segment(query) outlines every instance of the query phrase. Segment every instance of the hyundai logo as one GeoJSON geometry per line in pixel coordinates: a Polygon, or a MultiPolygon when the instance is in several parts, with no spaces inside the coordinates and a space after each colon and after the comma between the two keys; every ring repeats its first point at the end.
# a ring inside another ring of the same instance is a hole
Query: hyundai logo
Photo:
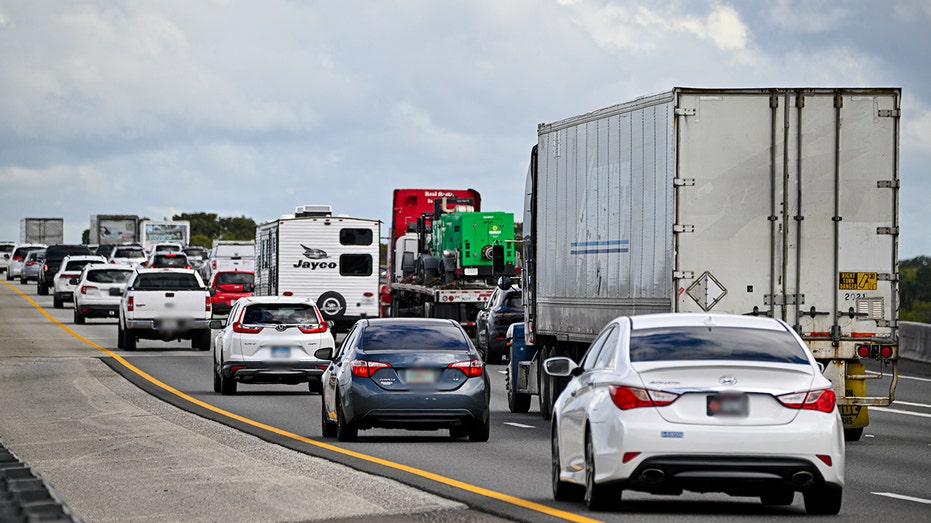
{"type": "Polygon", "coordinates": [[[727,386],[735,385],[738,381],[736,377],[730,376],[723,376],[719,379],[719,383],[720,383],[727,386]]]}

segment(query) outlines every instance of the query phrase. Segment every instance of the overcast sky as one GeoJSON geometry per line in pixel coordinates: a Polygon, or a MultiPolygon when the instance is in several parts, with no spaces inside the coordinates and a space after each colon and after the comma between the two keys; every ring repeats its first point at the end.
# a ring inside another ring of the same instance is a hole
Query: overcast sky
{"type": "Polygon", "coordinates": [[[524,178],[538,123],[554,121],[674,87],[789,87],[878,86],[903,88],[901,155],[901,259],[931,253],[931,36],[931,0],[838,1],[790,0],[747,1],[467,0],[354,1],[112,0],[0,0],[0,240],[17,240],[20,217],[63,216],[67,241],[78,242],[91,214],[135,214],[161,220],[179,212],[210,212],[267,221],[306,203],[331,204],[336,213],[389,220],[393,188],[475,188],[483,194],[483,209],[521,212],[524,178]]]}

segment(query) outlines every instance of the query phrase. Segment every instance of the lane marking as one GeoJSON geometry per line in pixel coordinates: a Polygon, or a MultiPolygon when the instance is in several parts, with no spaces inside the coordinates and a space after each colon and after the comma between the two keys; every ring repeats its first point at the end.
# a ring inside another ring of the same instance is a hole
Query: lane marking
{"type": "Polygon", "coordinates": [[[907,411],[882,407],[876,407],[872,406],[868,408],[872,411],[875,411],[893,413],[908,415],[918,417],[931,418],[931,414],[907,411]]]}
{"type": "MultiPolygon", "coordinates": [[[[919,381],[926,382],[931,382],[931,379],[927,378],[916,377],[910,376],[898,375],[899,379],[903,379],[919,381]]],[[[880,375],[881,373],[873,371],[867,371],[868,374],[880,375]]]]}
{"type": "Polygon", "coordinates": [[[931,408],[931,405],[927,404],[908,402],[896,400],[892,403],[895,405],[902,405],[918,407],[927,408],[931,408]]]}
{"type": "Polygon", "coordinates": [[[925,504],[931,504],[931,500],[892,493],[882,492],[871,492],[871,494],[897,499],[915,502],[925,504]]]}
{"type": "Polygon", "coordinates": [[[333,452],[404,472],[469,492],[497,500],[557,518],[580,523],[596,523],[600,521],[499,492],[474,485],[421,469],[343,448],[306,437],[235,414],[198,399],[170,386],[131,364],[120,355],[93,342],[79,334],[55,318],[30,297],[6,281],[1,281],[9,288],[20,295],[49,320],[85,344],[113,358],[127,369],[160,388],[184,400],[220,415],[275,434],[333,452]]]}
{"type": "Polygon", "coordinates": [[[519,428],[528,429],[532,429],[536,428],[535,426],[527,425],[519,423],[513,422],[505,422],[502,424],[512,426],[519,428]]]}

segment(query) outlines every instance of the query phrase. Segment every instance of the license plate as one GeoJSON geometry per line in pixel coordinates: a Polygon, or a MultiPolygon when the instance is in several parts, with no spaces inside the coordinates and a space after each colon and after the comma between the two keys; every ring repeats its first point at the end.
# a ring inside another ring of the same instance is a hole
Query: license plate
{"type": "Polygon", "coordinates": [[[405,371],[405,382],[412,385],[423,384],[433,384],[436,380],[436,374],[433,370],[423,369],[413,369],[405,371]]]}
{"type": "Polygon", "coordinates": [[[707,396],[707,415],[718,417],[747,417],[749,413],[749,404],[747,394],[717,394],[707,396]]]}
{"type": "Polygon", "coordinates": [[[176,320],[167,319],[169,320],[162,320],[161,325],[162,329],[167,330],[174,330],[178,328],[179,322],[176,320]]]}
{"type": "Polygon", "coordinates": [[[291,351],[291,347],[272,347],[271,352],[271,356],[274,358],[286,358],[290,357],[291,351]]]}

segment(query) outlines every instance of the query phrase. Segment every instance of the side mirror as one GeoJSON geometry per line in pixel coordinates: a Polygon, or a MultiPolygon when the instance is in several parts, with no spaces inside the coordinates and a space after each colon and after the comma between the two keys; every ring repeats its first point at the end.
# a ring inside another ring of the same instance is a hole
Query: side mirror
{"type": "Polygon", "coordinates": [[[213,296],[216,294],[216,289],[212,287],[210,288],[209,289],[209,293],[212,297],[213,296]]]}
{"type": "Polygon", "coordinates": [[[209,325],[210,329],[217,330],[225,328],[226,324],[226,320],[216,319],[209,321],[209,325]]]}
{"type": "Polygon", "coordinates": [[[549,376],[566,377],[575,375],[574,371],[579,368],[575,362],[569,358],[565,357],[553,357],[544,361],[544,370],[549,376]]]}
{"type": "Polygon", "coordinates": [[[327,347],[316,350],[314,353],[314,357],[319,360],[323,360],[330,361],[333,359],[333,348],[327,347]]]}

